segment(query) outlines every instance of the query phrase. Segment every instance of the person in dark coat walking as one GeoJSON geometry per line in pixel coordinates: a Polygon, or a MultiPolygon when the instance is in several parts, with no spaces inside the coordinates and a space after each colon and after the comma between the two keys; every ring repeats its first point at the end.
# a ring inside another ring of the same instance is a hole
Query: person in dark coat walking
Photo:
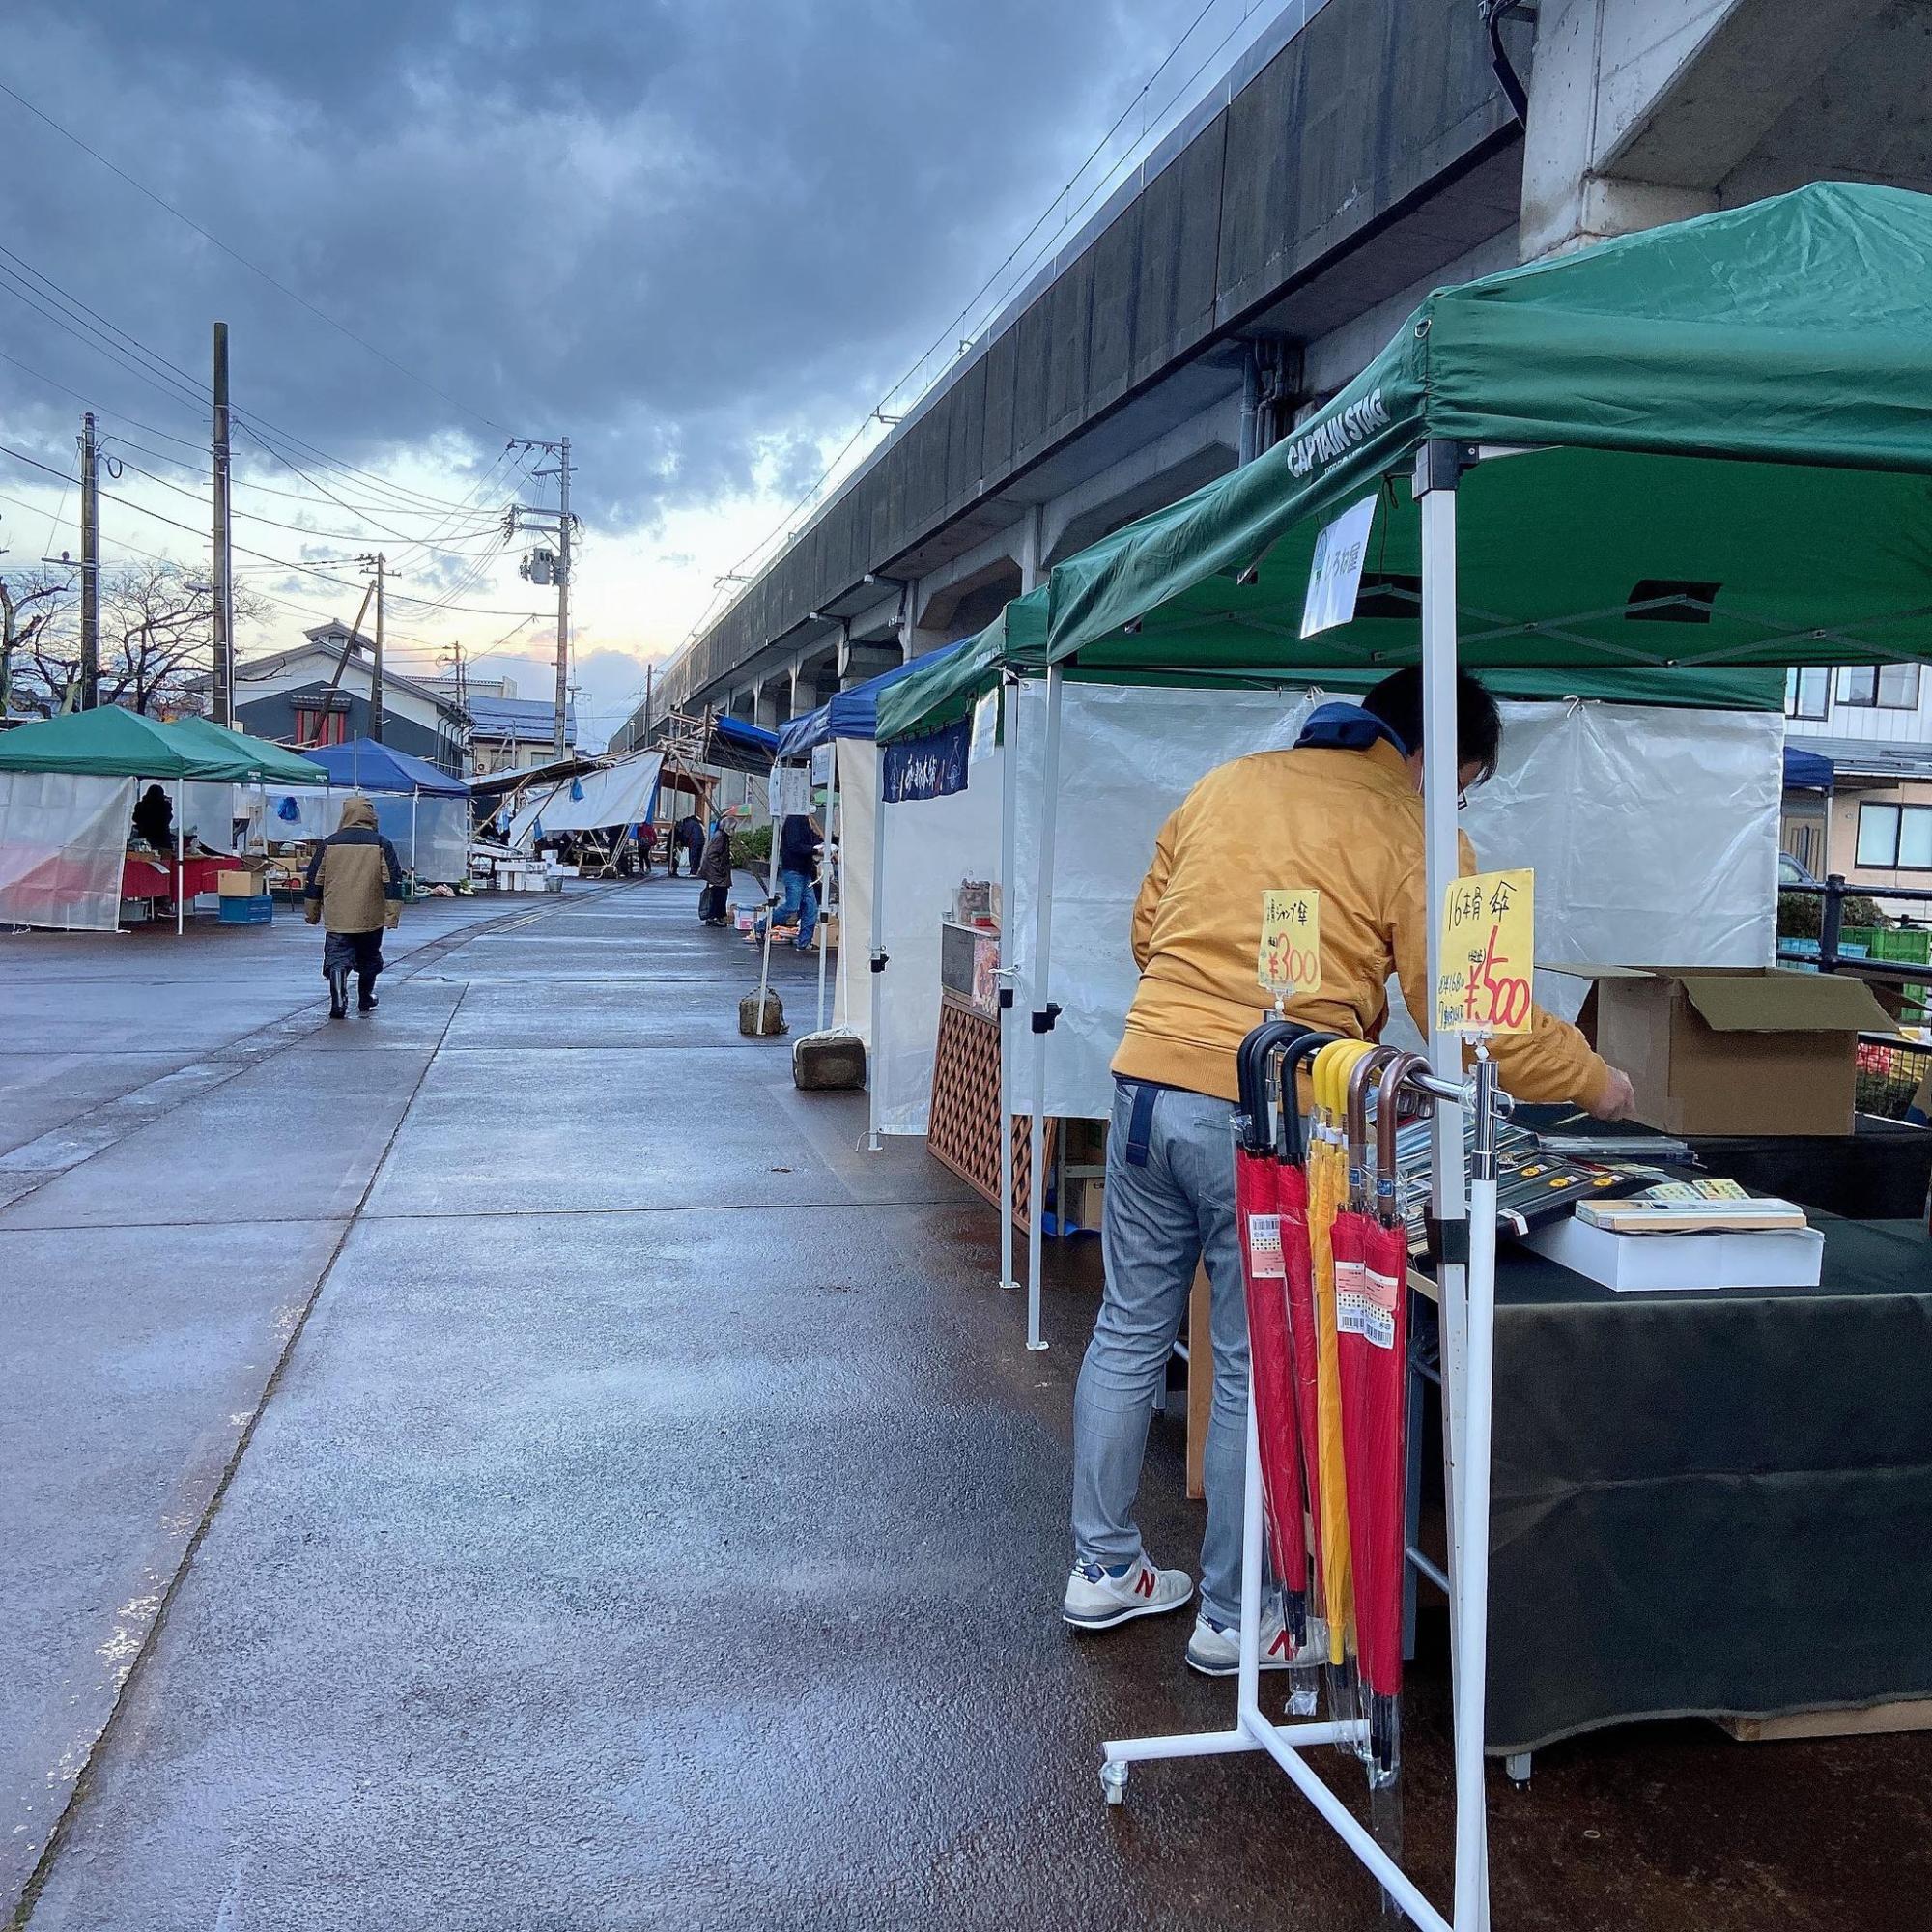
{"type": "Polygon", "coordinates": [[[378,1006],[374,983],[383,968],[381,936],[398,925],[404,875],[392,843],[378,831],[375,810],[367,799],[355,795],[344,804],[339,829],[320,844],[308,868],[303,895],[306,923],[325,925],[324,976],[330,989],[330,1017],[342,1017],[347,1011],[348,980],[352,968],[358,978],[358,1009],[366,1013],[378,1006]]]}
{"type": "Polygon", "coordinates": [[[739,817],[739,808],[726,808],[721,814],[703,847],[697,867],[697,874],[703,882],[699,902],[699,920],[705,925],[722,926],[728,923],[726,906],[732,872],[730,837],[739,817]]]}

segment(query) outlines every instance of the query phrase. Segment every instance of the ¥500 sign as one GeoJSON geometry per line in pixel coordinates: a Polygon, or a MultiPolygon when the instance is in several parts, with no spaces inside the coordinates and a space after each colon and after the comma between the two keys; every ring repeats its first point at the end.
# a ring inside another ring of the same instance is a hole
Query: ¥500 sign
{"type": "Polygon", "coordinates": [[[1444,910],[1436,998],[1437,1023],[1444,1030],[1464,1035],[1523,1033],[1530,1030],[1533,957],[1533,873],[1525,868],[1463,876],[1451,887],[1444,910]]]}

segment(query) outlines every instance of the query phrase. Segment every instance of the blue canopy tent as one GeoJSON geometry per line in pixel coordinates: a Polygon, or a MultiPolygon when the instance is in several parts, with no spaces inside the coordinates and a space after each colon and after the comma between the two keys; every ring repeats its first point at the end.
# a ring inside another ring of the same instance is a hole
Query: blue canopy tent
{"type": "Polygon", "coordinates": [[[454,778],[422,759],[366,737],[359,737],[338,745],[305,748],[301,755],[324,768],[331,785],[346,786],[368,793],[413,794],[429,797],[469,797],[467,781],[454,778]]]}
{"type": "Polygon", "coordinates": [[[1788,789],[1806,789],[1830,792],[1834,784],[1834,766],[1829,757],[1787,744],[1783,752],[1783,785],[1788,789]]]}
{"type": "Polygon", "coordinates": [[[822,706],[788,722],[779,732],[776,757],[782,762],[802,758],[821,744],[839,738],[872,741],[876,736],[879,694],[916,671],[924,672],[959,653],[972,639],[965,639],[905,662],[870,679],[838,693],[822,706]]]}
{"type": "Polygon", "coordinates": [[[721,715],[712,718],[706,735],[703,761],[724,770],[761,773],[768,770],[778,752],[778,734],[752,724],[721,715]]]}
{"type": "Polygon", "coordinates": [[[327,803],[335,791],[368,794],[382,833],[396,846],[405,868],[419,880],[455,884],[469,872],[469,788],[467,782],[413,755],[363,736],[341,744],[305,750],[302,755],[323,768],[329,793],[282,788],[270,790],[270,837],[277,819],[291,829],[291,836],[320,837],[333,830],[337,815],[327,803]]]}
{"type": "MultiPolygon", "coordinates": [[[[918,670],[922,672],[960,652],[973,639],[964,639],[902,663],[877,676],[835,694],[825,704],[785,724],[777,737],[776,763],[806,761],[821,747],[842,740],[871,745],[876,739],[880,693],[918,670]]],[[[876,879],[883,861],[879,845],[885,824],[878,809],[876,771],[867,779],[869,825],[861,824],[858,844],[844,837],[851,817],[851,785],[841,804],[835,763],[828,794],[826,833],[817,889],[823,906],[836,850],[840,909],[854,902],[848,873],[851,863],[869,860],[871,868],[865,893],[872,908],[872,952],[878,953],[876,879]],[[833,814],[838,814],[836,837],[833,814]]],[[[820,922],[817,1024],[821,1030],[826,1022],[826,957],[829,924],[820,922]]],[[[841,976],[845,973],[848,954],[841,927],[841,976]]]]}

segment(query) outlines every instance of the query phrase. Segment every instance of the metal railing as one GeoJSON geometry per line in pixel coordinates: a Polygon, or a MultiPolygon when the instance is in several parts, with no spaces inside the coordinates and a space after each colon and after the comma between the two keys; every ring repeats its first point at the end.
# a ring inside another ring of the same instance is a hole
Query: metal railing
{"type": "MultiPolygon", "coordinates": [[[[1779,962],[1816,966],[1820,972],[1850,975],[1900,990],[1903,1026],[1932,1026],[1932,959],[1872,957],[1865,944],[1846,941],[1844,912],[1846,898],[1866,897],[1932,906],[1932,889],[1849,885],[1842,875],[1833,874],[1822,882],[1779,886],[1780,894],[1818,895],[1822,900],[1819,936],[1816,942],[1778,940],[1779,962]]],[[[1892,1035],[1861,1033],[1858,1049],[1857,1106],[1861,1113],[1901,1120],[1923,1090],[1932,1065],[1932,1045],[1892,1035]]]]}

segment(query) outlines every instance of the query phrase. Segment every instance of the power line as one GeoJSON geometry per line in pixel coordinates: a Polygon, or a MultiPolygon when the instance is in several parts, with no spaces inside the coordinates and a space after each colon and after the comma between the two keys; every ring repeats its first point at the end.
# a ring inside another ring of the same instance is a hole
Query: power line
{"type": "Polygon", "coordinates": [[[2,81],[0,91],[130,186],[286,297],[388,365],[439,398],[502,434],[511,434],[504,426],[462,402],[366,339],[264,270],[72,132],[2,81]]]}
{"type": "MultiPolygon", "coordinates": [[[[15,264],[29,281],[16,271],[0,268],[1,286],[91,349],[102,354],[197,415],[210,405],[211,391],[205,383],[96,310],[16,252],[0,244],[0,254],[15,264]],[[42,304],[50,298],[66,309],[66,315],[54,313],[42,304]],[[129,361],[129,352],[141,360],[129,361]]],[[[374,474],[334,456],[252,411],[237,407],[235,413],[260,426],[261,435],[309,454],[313,460],[361,479],[398,501],[398,508],[412,502],[440,510],[467,508],[374,474]]]]}

